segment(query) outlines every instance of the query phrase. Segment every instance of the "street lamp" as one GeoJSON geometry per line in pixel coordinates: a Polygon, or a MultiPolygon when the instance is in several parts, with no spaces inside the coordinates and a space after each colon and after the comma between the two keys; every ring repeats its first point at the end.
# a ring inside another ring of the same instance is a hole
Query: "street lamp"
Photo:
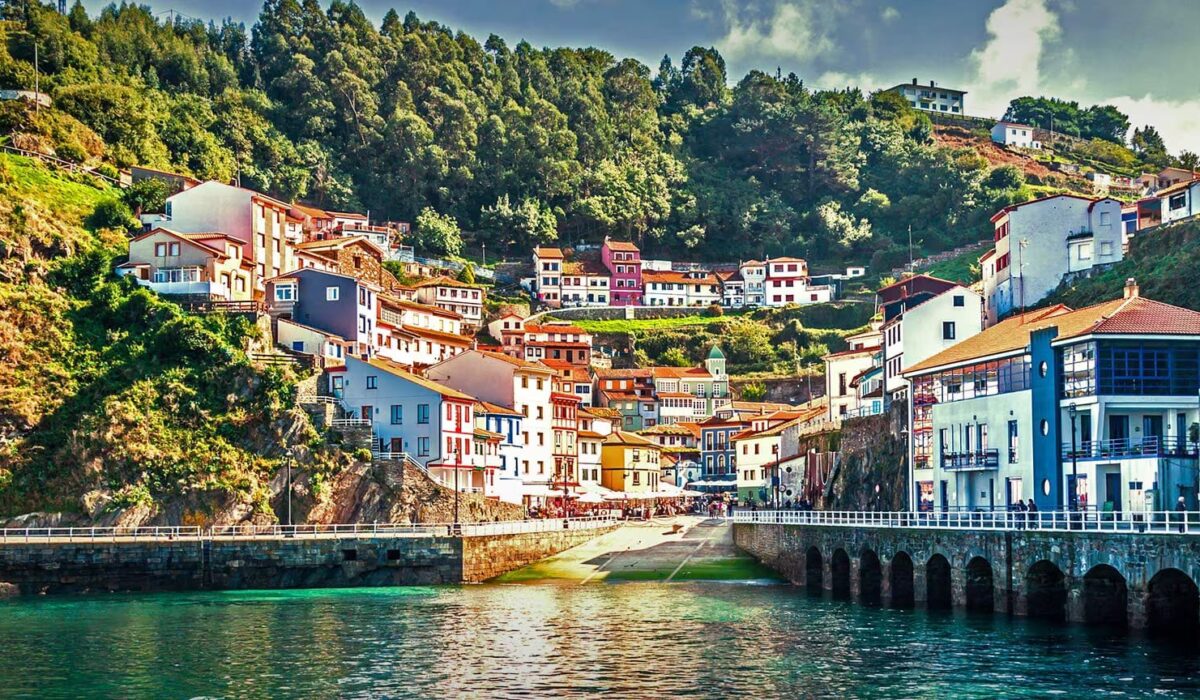
{"type": "Polygon", "coordinates": [[[1077,510],[1078,501],[1077,460],[1076,435],[1077,407],[1073,404],[1068,407],[1068,413],[1071,424],[1071,450],[1072,472],[1072,480],[1070,492],[1070,508],[1073,512],[1077,510]]]}

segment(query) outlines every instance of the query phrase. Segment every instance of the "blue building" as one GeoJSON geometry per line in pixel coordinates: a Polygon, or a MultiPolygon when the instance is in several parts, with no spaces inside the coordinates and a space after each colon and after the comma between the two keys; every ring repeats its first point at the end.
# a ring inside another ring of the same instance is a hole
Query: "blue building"
{"type": "Polygon", "coordinates": [[[376,346],[375,327],[378,287],[349,276],[309,268],[282,274],[266,282],[266,295],[273,316],[290,319],[304,326],[337,336],[347,341],[353,353],[364,357],[373,355],[376,346]]]}
{"type": "Polygon", "coordinates": [[[749,422],[741,420],[735,414],[731,417],[714,416],[700,423],[700,461],[701,477],[696,487],[701,490],[715,493],[726,492],[737,492],[736,472],[736,455],[731,437],[749,426],[749,422]]]}
{"type": "Polygon", "coordinates": [[[1074,311],[1061,305],[1022,314],[1004,321],[906,370],[905,375],[913,384],[910,409],[910,460],[915,488],[911,503],[923,510],[1001,510],[1032,498],[1041,510],[1087,509],[1110,513],[1136,513],[1173,509],[1181,497],[1189,509],[1196,509],[1198,436],[1200,419],[1200,313],[1142,298],[1133,280],[1128,281],[1124,297],[1074,311]]]}

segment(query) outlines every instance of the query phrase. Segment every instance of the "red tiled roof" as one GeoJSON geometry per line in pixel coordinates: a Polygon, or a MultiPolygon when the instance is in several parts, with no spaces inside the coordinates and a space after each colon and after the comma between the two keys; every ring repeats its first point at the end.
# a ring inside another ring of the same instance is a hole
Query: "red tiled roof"
{"type": "Polygon", "coordinates": [[[412,334],[432,340],[436,340],[443,343],[460,346],[470,346],[472,339],[468,337],[420,327],[404,324],[401,329],[412,334]]]}
{"type": "Polygon", "coordinates": [[[1092,326],[1082,329],[1071,335],[1061,334],[1060,338],[1077,337],[1093,334],[1139,334],[1162,335],[1200,335],[1200,312],[1190,310],[1138,296],[1127,299],[1114,313],[1102,317],[1092,326]]]}
{"type": "Polygon", "coordinates": [[[632,252],[640,252],[640,250],[634,243],[625,241],[618,241],[609,239],[604,243],[611,251],[632,252]]]}
{"type": "Polygon", "coordinates": [[[565,257],[561,249],[557,248],[542,247],[538,247],[533,250],[536,257],[550,259],[556,258],[561,259],[565,257]]]}

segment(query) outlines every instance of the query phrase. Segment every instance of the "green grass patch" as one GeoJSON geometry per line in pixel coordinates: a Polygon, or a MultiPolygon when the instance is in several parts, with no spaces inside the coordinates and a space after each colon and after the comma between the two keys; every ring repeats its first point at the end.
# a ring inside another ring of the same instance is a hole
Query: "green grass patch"
{"type": "Polygon", "coordinates": [[[782,580],[778,574],[751,557],[742,557],[738,558],[704,559],[690,561],[676,573],[673,581],[695,581],[708,580],[712,581],[753,580],[767,579],[772,580],[782,580]]]}
{"type": "Polygon", "coordinates": [[[631,333],[682,328],[692,326],[701,326],[720,321],[728,318],[746,315],[746,312],[730,312],[722,316],[692,315],[674,318],[643,319],[589,320],[574,320],[571,322],[590,333],[631,333]]]}
{"type": "Polygon", "coordinates": [[[985,245],[965,252],[955,257],[932,264],[919,271],[933,276],[967,285],[979,280],[978,269],[978,258],[991,247],[991,245],[985,245]]]}

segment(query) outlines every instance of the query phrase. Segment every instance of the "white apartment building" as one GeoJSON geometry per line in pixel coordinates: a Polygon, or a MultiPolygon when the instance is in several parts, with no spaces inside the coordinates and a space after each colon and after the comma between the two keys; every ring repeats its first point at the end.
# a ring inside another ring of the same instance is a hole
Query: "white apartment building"
{"type": "Polygon", "coordinates": [[[744,283],[744,301],[746,306],[762,306],[765,302],[766,265],[758,261],[746,261],[739,266],[739,273],[744,283]]]}
{"type": "Polygon", "coordinates": [[[1041,149],[1041,143],[1034,138],[1034,126],[1001,121],[995,124],[991,130],[991,138],[993,142],[1007,146],[1031,149],[1041,149]]]}
{"type": "Polygon", "coordinates": [[[924,111],[950,115],[965,115],[964,99],[965,91],[941,87],[931,80],[928,86],[919,85],[917,79],[913,78],[909,84],[900,84],[888,90],[892,92],[896,92],[906,99],[913,108],[924,111]]]}
{"type": "Polygon", "coordinates": [[[907,383],[902,370],[979,333],[982,328],[981,314],[982,300],[980,295],[956,283],[923,275],[915,275],[883,288],[877,292],[885,314],[881,328],[882,338],[885,395],[895,397],[906,392],[907,383]]]}
{"type": "Polygon", "coordinates": [[[459,314],[465,325],[475,330],[482,326],[483,319],[484,291],[481,286],[464,283],[445,276],[440,276],[435,278],[418,282],[415,286],[417,300],[425,304],[435,306],[459,314]]]}
{"type": "Polygon", "coordinates": [[[558,248],[538,247],[534,249],[533,258],[535,272],[533,290],[537,300],[553,308],[562,307],[562,275],[565,258],[563,251],[558,248]]]}
{"type": "Polygon", "coordinates": [[[523,495],[528,502],[539,503],[556,495],[550,487],[554,474],[552,411],[551,397],[554,371],[543,365],[488,351],[470,350],[429,368],[425,373],[428,378],[464,392],[468,392],[480,400],[515,410],[522,415],[520,444],[524,453],[521,457],[519,475],[524,483],[523,495]]]}
{"type": "Polygon", "coordinates": [[[874,365],[875,358],[881,349],[882,335],[880,322],[872,322],[870,330],[847,337],[849,347],[845,350],[824,356],[825,366],[826,395],[828,399],[828,418],[832,420],[837,418],[856,414],[860,408],[860,400],[858,392],[853,384],[854,379],[874,365]]]}
{"type": "Polygon", "coordinates": [[[1034,306],[1056,288],[1068,274],[1085,274],[1095,268],[1104,268],[1121,260],[1123,256],[1123,239],[1120,202],[1110,198],[1099,199],[1064,193],[1007,207],[992,216],[995,246],[980,258],[987,326],[991,325],[1015,310],[1034,306]]]}

